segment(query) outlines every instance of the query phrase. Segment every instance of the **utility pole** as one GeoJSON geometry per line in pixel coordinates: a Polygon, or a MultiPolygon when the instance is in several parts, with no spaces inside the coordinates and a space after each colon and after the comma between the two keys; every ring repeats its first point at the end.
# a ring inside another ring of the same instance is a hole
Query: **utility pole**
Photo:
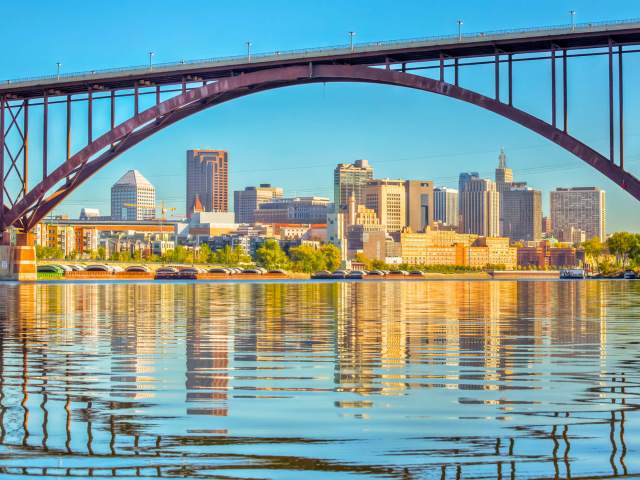
{"type": "Polygon", "coordinates": [[[463,20],[459,19],[457,20],[458,36],[458,41],[461,41],[462,39],[462,33],[461,28],[463,24],[463,20]]]}
{"type": "Polygon", "coordinates": [[[353,40],[356,33],[355,31],[349,31],[348,34],[349,34],[350,46],[350,51],[353,52],[354,50],[354,42],[353,40]]]}
{"type": "Polygon", "coordinates": [[[570,10],[569,13],[571,17],[571,31],[575,31],[575,21],[576,11],[574,10],[570,10]]]}

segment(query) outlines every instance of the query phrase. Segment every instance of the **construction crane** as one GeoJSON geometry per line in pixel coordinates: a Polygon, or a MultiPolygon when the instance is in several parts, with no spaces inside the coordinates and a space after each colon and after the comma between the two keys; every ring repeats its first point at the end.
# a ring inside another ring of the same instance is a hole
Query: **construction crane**
{"type": "Polygon", "coordinates": [[[176,211],[176,207],[166,207],[164,201],[161,201],[159,206],[154,207],[150,207],[147,205],[130,203],[126,203],[121,206],[128,208],[143,208],[149,210],[153,209],[154,210],[159,209],[160,213],[159,220],[160,218],[160,233],[164,235],[164,227],[166,223],[167,219],[167,213],[176,211]]]}

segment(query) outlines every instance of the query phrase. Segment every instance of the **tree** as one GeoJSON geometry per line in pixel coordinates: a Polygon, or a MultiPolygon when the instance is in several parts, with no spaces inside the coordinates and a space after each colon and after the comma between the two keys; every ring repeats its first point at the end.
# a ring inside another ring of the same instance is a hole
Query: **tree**
{"type": "Polygon", "coordinates": [[[236,245],[233,249],[233,257],[237,264],[243,264],[252,263],[252,258],[241,245],[236,245]]]}
{"type": "Polygon", "coordinates": [[[300,245],[289,249],[289,254],[292,261],[294,270],[304,272],[313,272],[326,269],[326,261],[325,257],[321,251],[309,245],[300,245]]]}
{"type": "Polygon", "coordinates": [[[326,270],[334,271],[340,267],[342,261],[340,249],[332,244],[325,244],[320,247],[320,252],[324,260],[326,270]]]}
{"type": "Polygon", "coordinates": [[[600,264],[599,260],[602,255],[604,251],[604,245],[596,235],[594,237],[582,243],[582,247],[584,248],[586,260],[593,266],[598,266],[598,269],[600,264]]]}
{"type": "Polygon", "coordinates": [[[291,267],[289,259],[280,246],[277,240],[273,239],[266,239],[262,245],[256,250],[255,260],[258,265],[269,270],[274,269],[283,269],[291,267]]]}
{"type": "Polygon", "coordinates": [[[197,262],[200,263],[206,263],[208,262],[212,252],[208,244],[204,243],[200,245],[197,255],[197,262]]]}
{"type": "Polygon", "coordinates": [[[366,270],[373,270],[371,260],[362,253],[356,253],[354,260],[355,262],[362,263],[365,267],[366,270]]]}
{"type": "Polygon", "coordinates": [[[616,262],[619,266],[621,264],[623,268],[626,267],[629,257],[637,242],[636,235],[626,232],[616,232],[607,239],[607,246],[610,253],[616,257],[616,262]]]}
{"type": "Polygon", "coordinates": [[[101,246],[97,248],[97,258],[100,260],[105,260],[106,258],[106,251],[105,247],[101,246]]]}

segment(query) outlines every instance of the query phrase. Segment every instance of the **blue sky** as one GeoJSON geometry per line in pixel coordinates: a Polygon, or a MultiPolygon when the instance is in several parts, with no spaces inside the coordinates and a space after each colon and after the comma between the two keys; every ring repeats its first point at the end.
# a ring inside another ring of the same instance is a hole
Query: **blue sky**
{"type": "MultiPolygon", "coordinates": [[[[558,186],[598,185],[608,192],[608,230],[640,230],[640,203],[578,159],[530,131],[475,106],[421,92],[389,86],[350,84],[331,84],[293,87],[261,93],[218,106],[174,125],[124,154],[70,196],[56,212],[76,215],[82,206],[98,207],[109,214],[109,188],[128,168],[137,168],[157,187],[157,197],[184,213],[185,151],[190,148],[218,148],[230,151],[230,190],[267,182],[284,187],[290,195],[331,195],[333,165],[367,157],[380,177],[432,179],[439,185],[456,186],[459,171],[478,170],[487,177],[493,173],[500,147],[504,147],[516,178],[544,191],[545,211],[548,207],[548,191],[558,186]]],[[[113,1],[98,9],[76,0],[57,3],[53,10],[49,1],[4,2],[1,22],[4,45],[0,79],[55,73],[57,60],[66,72],[145,64],[148,51],[155,51],[155,63],[242,54],[249,39],[256,53],[346,43],[348,30],[356,31],[358,42],[418,37],[456,33],[456,19],[463,18],[466,33],[569,23],[569,10],[576,10],[578,22],[640,18],[637,1],[609,1],[515,0],[438,2],[434,1],[246,1],[224,2],[194,0],[182,5],[162,0],[153,2],[113,1]]],[[[598,57],[570,61],[570,125],[574,135],[605,153],[608,147],[608,120],[605,59],[598,57]]],[[[548,65],[519,64],[514,71],[515,105],[539,115],[548,115],[548,65]]],[[[626,60],[626,156],[628,168],[640,175],[640,92],[630,87],[640,77],[640,53],[626,60]]],[[[490,92],[490,67],[474,67],[461,73],[462,86],[490,92]]],[[[54,162],[64,153],[60,122],[51,126],[50,155],[54,162]]],[[[76,133],[77,149],[85,137],[76,133]]]]}

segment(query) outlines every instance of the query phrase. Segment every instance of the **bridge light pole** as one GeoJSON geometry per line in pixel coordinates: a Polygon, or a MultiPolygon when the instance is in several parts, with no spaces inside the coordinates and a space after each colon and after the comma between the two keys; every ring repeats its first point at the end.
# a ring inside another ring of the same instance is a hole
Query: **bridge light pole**
{"type": "Polygon", "coordinates": [[[248,41],[245,43],[247,48],[247,54],[248,62],[251,62],[251,49],[252,43],[249,41],[248,41]]]}
{"type": "Polygon", "coordinates": [[[354,31],[349,31],[348,33],[350,41],[350,49],[353,53],[354,49],[354,45],[353,38],[356,34],[356,32],[354,31]]]}
{"type": "Polygon", "coordinates": [[[462,38],[462,35],[461,28],[463,24],[463,20],[459,19],[457,20],[458,36],[458,40],[459,42],[462,38]]]}
{"type": "Polygon", "coordinates": [[[576,11],[574,10],[570,10],[569,13],[571,17],[571,31],[574,31],[575,29],[575,19],[576,11]]]}
{"type": "Polygon", "coordinates": [[[152,57],[156,54],[152,51],[150,51],[148,52],[149,60],[149,68],[151,71],[152,67],[152,57]]]}
{"type": "Polygon", "coordinates": [[[57,71],[56,75],[56,79],[59,80],[60,78],[60,71],[62,64],[61,62],[56,62],[57,71]]]}

